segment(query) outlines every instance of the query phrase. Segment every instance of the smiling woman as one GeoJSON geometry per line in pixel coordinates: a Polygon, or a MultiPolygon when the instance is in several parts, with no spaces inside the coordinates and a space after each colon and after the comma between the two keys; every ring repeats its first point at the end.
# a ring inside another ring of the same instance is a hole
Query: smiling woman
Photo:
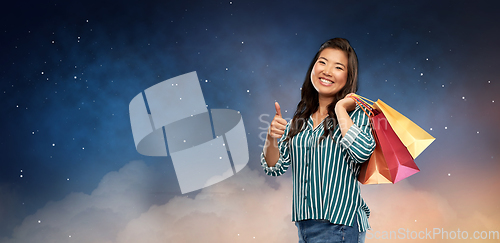
{"type": "Polygon", "coordinates": [[[282,118],[279,104],[275,102],[276,114],[270,126],[261,159],[262,166],[268,175],[277,176],[284,174],[291,165],[292,169],[293,189],[292,221],[297,225],[299,242],[364,242],[365,232],[370,227],[368,223],[369,209],[360,195],[359,185],[357,178],[362,163],[368,160],[375,147],[368,118],[349,96],[357,90],[357,58],[355,52],[346,39],[336,38],[324,43],[312,61],[302,87],[301,98],[292,120],[288,123],[282,118]]]}

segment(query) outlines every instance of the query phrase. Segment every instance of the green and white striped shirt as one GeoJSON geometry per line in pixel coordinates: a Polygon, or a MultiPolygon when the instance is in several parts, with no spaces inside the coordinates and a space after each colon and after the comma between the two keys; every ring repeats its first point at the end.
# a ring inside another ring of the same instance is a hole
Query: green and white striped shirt
{"type": "MultiPolygon", "coordinates": [[[[285,173],[291,164],[293,183],[292,221],[297,221],[311,219],[325,219],[335,224],[340,224],[352,226],[355,219],[358,223],[358,230],[361,232],[370,229],[368,219],[370,212],[360,194],[359,184],[357,177],[362,163],[368,160],[375,147],[375,142],[372,135],[369,118],[358,106],[349,114],[354,123],[343,138],[338,125],[336,126],[333,134],[335,141],[330,137],[325,138],[322,142],[317,144],[323,132],[323,122],[313,129],[312,117],[308,119],[305,129],[288,141],[283,141],[289,131],[290,122],[286,125],[285,133],[279,143],[280,158],[274,167],[268,167],[263,154],[261,154],[261,163],[266,174],[273,176],[279,176],[285,173]]],[[[331,128],[334,122],[329,121],[327,125],[331,128]]]]}

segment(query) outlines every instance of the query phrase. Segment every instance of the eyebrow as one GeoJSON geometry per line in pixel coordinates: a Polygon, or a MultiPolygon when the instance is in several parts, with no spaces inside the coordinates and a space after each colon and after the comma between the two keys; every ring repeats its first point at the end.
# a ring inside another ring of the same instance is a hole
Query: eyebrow
{"type": "MultiPolygon", "coordinates": [[[[343,63],[337,62],[334,64],[338,64],[344,67],[345,68],[346,67],[343,63]]],[[[323,59],[327,61],[329,60],[324,57],[320,57],[317,59],[323,59]]]]}

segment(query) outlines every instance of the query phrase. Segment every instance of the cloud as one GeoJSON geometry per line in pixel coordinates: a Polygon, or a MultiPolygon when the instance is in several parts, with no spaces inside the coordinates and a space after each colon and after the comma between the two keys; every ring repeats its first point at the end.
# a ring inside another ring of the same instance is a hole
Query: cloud
{"type": "Polygon", "coordinates": [[[154,169],[146,166],[144,162],[135,161],[129,163],[117,172],[111,172],[104,176],[98,186],[90,195],[82,193],[71,193],[62,200],[48,203],[34,214],[27,217],[23,220],[22,224],[14,229],[11,239],[4,239],[1,241],[7,243],[52,242],[67,242],[70,237],[75,242],[113,242],[116,234],[131,220],[137,217],[151,206],[150,197],[150,189],[148,189],[155,177],[154,169]]]}
{"type": "Polygon", "coordinates": [[[90,195],[82,193],[71,193],[62,200],[48,203],[34,214],[25,218],[20,226],[15,228],[10,239],[4,238],[1,242],[7,243],[54,242],[88,242],[110,243],[119,242],[236,242],[260,242],[264,241],[275,242],[285,242],[296,241],[295,227],[291,221],[291,178],[278,178],[279,189],[274,189],[266,183],[263,173],[245,168],[236,175],[220,183],[204,189],[193,199],[182,196],[176,196],[166,203],[159,204],[152,199],[152,188],[157,188],[162,175],[156,167],[147,165],[140,161],[133,161],[116,172],[111,172],[104,176],[98,186],[90,195]]]}
{"type": "Polygon", "coordinates": [[[372,212],[370,220],[373,230],[390,230],[397,229],[401,227],[408,228],[418,228],[424,225],[436,227],[440,227],[457,218],[456,213],[449,204],[446,199],[437,194],[415,188],[409,184],[407,180],[403,180],[393,185],[374,185],[362,186],[362,195],[369,206],[372,212]]]}
{"type": "MultiPolygon", "coordinates": [[[[362,194],[365,200],[370,207],[372,212],[370,222],[372,227],[371,234],[371,238],[367,236],[370,242],[386,242],[388,239],[376,239],[375,236],[382,237],[383,232],[397,232],[391,239],[398,239],[398,242],[415,242],[411,235],[414,231],[413,237],[426,237],[423,233],[419,236],[416,233],[421,232],[439,230],[440,234],[431,234],[432,239],[427,236],[427,239],[431,239],[435,242],[446,241],[447,236],[442,234],[443,230],[449,232],[468,231],[468,238],[473,237],[474,231],[488,231],[493,230],[500,231],[498,218],[500,215],[498,212],[491,212],[487,215],[479,211],[477,207],[479,202],[489,197],[484,191],[480,190],[473,196],[473,192],[461,191],[461,197],[448,196],[446,197],[437,193],[418,189],[410,184],[407,179],[392,185],[371,185],[362,187],[362,194]],[[396,234],[402,232],[405,234],[396,234]]],[[[446,189],[460,192],[459,187],[446,189]]],[[[475,239],[469,239],[469,243],[475,239]]],[[[498,202],[498,195],[495,200],[498,202]]]]}
{"type": "MultiPolygon", "coordinates": [[[[178,195],[167,200],[154,200],[152,192],[162,185],[161,174],[156,166],[148,166],[143,162],[134,160],[118,171],[109,173],[103,178],[98,186],[90,195],[82,193],[72,193],[58,202],[50,202],[36,213],[25,218],[21,225],[15,228],[11,239],[2,239],[4,243],[59,242],[70,242],[129,243],[146,242],[151,243],[178,242],[261,242],[282,243],[297,242],[297,231],[291,220],[291,177],[266,178],[262,171],[255,171],[246,167],[234,176],[212,186],[205,188],[193,197],[182,196],[178,195]],[[272,186],[269,180],[275,180],[272,186]]],[[[415,231],[430,230],[437,228],[450,231],[467,230],[471,237],[474,230],[499,230],[498,212],[487,215],[475,209],[478,200],[489,199],[485,192],[476,193],[477,197],[469,199],[466,193],[458,200],[432,192],[418,189],[410,184],[408,179],[393,185],[376,185],[362,186],[362,194],[372,211],[370,219],[372,238],[376,232],[406,230],[415,231]]],[[[377,239],[370,239],[370,242],[382,242],[387,240],[377,239]]],[[[398,239],[402,242],[415,240],[398,239]]],[[[492,199],[498,201],[498,196],[492,199]]]]}
{"type": "Polygon", "coordinates": [[[274,189],[266,183],[263,173],[259,171],[252,171],[247,167],[233,177],[215,185],[204,189],[193,199],[185,197],[176,197],[166,204],[152,207],[138,218],[131,221],[122,232],[118,234],[116,243],[149,242],[284,242],[298,242],[295,225],[291,222],[291,179],[286,177],[278,178],[279,189],[274,189]]]}

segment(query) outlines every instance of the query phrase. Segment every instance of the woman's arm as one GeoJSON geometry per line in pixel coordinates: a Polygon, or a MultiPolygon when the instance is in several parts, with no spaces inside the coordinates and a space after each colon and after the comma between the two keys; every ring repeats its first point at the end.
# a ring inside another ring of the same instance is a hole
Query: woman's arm
{"type": "Polygon", "coordinates": [[[264,153],[264,157],[266,162],[269,167],[274,167],[277,162],[279,158],[279,151],[277,139],[272,137],[268,134],[265,143],[263,153],[264,153]]]}
{"type": "Polygon", "coordinates": [[[285,173],[289,167],[291,163],[290,158],[290,153],[288,143],[290,141],[285,141],[283,140],[279,142],[277,140],[282,137],[287,135],[289,127],[289,123],[281,117],[281,113],[280,108],[278,103],[275,103],[276,110],[276,114],[270,126],[264,147],[263,153],[262,151],[261,156],[261,165],[267,175],[274,176],[279,176],[285,173]]]}
{"type": "Polygon", "coordinates": [[[336,113],[339,120],[339,126],[341,130],[342,138],[340,142],[346,150],[346,151],[355,162],[362,163],[368,160],[375,147],[375,141],[372,134],[369,118],[363,111],[359,110],[354,111],[350,116],[347,112],[355,109],[356,105],[353,99],[348,96],[337,103],[336,108],[336,113]],[[353,116],[354,120],[350,118],[353,116]]]}

